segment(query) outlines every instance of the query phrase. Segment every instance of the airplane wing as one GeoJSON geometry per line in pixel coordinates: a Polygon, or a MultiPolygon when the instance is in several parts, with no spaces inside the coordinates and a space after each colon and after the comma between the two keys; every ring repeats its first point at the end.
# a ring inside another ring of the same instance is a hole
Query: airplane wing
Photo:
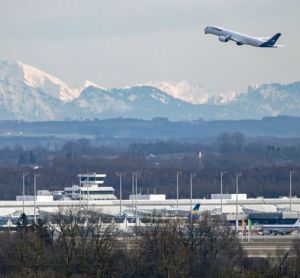
{"type": "Polygon", "coordinates": [[[232,36],[229,38],[229,39],[235,42],[239,45],[243,45],[244,43],[236,37],[232,36]]]}

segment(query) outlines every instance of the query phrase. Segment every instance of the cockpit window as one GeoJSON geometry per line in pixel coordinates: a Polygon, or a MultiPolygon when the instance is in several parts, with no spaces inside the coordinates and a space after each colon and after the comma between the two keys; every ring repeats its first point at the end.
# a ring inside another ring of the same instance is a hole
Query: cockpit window
{"type": "Polygon", "coordinates": [[[217,31],[220,31],[221,33],[222,30],[218,28],[214,27],[211,28],[217,31]]]}

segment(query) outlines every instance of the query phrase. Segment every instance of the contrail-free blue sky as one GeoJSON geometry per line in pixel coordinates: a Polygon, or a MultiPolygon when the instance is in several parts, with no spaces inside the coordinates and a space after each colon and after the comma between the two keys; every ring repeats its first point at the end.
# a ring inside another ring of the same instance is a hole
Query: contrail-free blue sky
{"type": "Polygon", "coordinates": [[[245,90],[249,84],[257,84],[273,82],[285,83],[300,80],[300,53],[299,49],[300,37],[300,0],[253,0],[249,1],[231,0],[113,0],[106,1],[86,0],[23,0],[9,1],[1,0],[0,5],[0,59],[18,60],[37,67],[54,75],[74,86],[81,85],[87,78],[107,88],[138,84],[150,81],[166,81],[178,82],[182,80],[195,80],[204,87],[214,91],[231,90],[245,90]],[[204,35],[203,28],[207,25],[217,25],[252,35],[263,36],[271,36],[278,32],[283,34],[278,43],[287,47],[279,49],[263,49],[246,46],[239,47],[232,43],[220,43],[217,37],[204,35]]]}

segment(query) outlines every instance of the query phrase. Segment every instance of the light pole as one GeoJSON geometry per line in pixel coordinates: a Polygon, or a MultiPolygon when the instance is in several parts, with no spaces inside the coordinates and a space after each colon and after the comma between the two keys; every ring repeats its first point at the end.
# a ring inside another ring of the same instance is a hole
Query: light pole
{"type": "Polygon", "coordinates": [[[134,210],[134,197],[135,199],[134,192],[134,187],[135,179],[135,175],[136,174],[132,173],[132,210],[134,210]]]}
{"type": "Polygon", "coordinates": [[[179,200],[179,175],[182,173],[178,171],[177,170],[176,177],[176,191],[177,205],[177,216],[178,214],[179,200]]]}
{"type": "Polygon", "coordinates": [[[25,178],[27,174],[28,173],[23,172],[22,175],[22,187],[23,203],[23,216],[25,213],[25,178]]]}
{"type": "Polygon", "coordinates": [[[135,203],[136,219],[136,225],[138,224],[137,221],[138,216],[139,218],[138,213],[138,207],[137,200],[137,196],[138,192],[137,194],[138,188],[137,190],[138,186],[138,172],[136,172],[135,175],[135,203]]]}
{"type": "Polygon", "coordinates": [[[120,191],[119,195],[121,196],[119,196],[120,200],[120,216],[121,218],[122,210],[122,178],[123,174],[122,172],[118,172],[117,175],[118,177],[119,175],[119,193],[120,191]]]}
{"type": "Polygon", "coordinates": [[[89,199],[89,193],[90,179],[90,175],[88,174],[87,180],[88,178],[87,183],[87,188],[86,186],[87,194],[87,211],[89,211],[89,201],[90,197],[89,199]]]}
{"type": "Polygon", "coordinates": [[[193,190],[193,178],[195,175],[196,174],[192,173],[190,175],[190,224],[192,224],[192,206],[193,190]]]}
{"type": "Polygon", "coordinates": [[[82,188],[81,177],[79,177],[79,206],[80,216],[81,214],[81,204],[82,192],[82,188]]]}
{"type": "Polygon", "coordinates": [[[294,170],[290,170],[289,175],[289,197],[290,213],[292,210],[292,176],[295,171],[294,170]]]}
{"type": "Polygon", "coordinates": [[[221,216],[223,213],[223,175],[227,173],[227,171],[221,171],[220,176],[220,183],[221,191],[220,189],[221,195],[221,216]]]}
{"type": "Polygon", "coordinates": [[[241,175],[241,173],[237,173],[236,176],[236,228],[235,226],[236,230],[236,234],[238,231],[238,201],[239,187],[238,189],[239,185],[239,178],[241,175]]]}
{"type": "Polygon", "coordinates": [[[138,172],[134,172],[133,174],[132,172],[132,209],[134,210],[136,224],[137,226],[137,194],[138,178],[138,172]]]}
{"type": "Polygon", "coordinates": [[[37,217],[36,216],[36,197],[37,199],[36,185],[37,173],[34,173],[34,223],[36,224],[37,217]]]}

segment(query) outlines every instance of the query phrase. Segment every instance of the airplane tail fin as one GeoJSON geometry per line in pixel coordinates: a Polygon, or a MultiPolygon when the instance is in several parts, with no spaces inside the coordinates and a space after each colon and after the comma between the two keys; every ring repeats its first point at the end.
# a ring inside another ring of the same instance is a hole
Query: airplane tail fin
{"type": "Polygon", "coordinates": [[[294,226],[300,228],[300,218],[298,218],[296,222],[295,221],[294,226]]]}
{"type": "Polygon", "coordinates": [[[200,207],[200,203],[199,203],[195,205],[193,209],[193,213],[195,211],[199,211],[200,207]]]}
{"type": "Polygon", "coordinates": [[[281,35],[281,33],[278,33],[276,34],[272,37],[262,44],[261,43],[260,47],[273,47],[281,35]]]}
{"type": "Polygon", "coordinates": [[[199,203],[195,205],[192,211],[192,215],[191,216],[193,220],[197,220],[200,216],[200,210],[199,212],[200,208],[200,203],[199,203]]]}

